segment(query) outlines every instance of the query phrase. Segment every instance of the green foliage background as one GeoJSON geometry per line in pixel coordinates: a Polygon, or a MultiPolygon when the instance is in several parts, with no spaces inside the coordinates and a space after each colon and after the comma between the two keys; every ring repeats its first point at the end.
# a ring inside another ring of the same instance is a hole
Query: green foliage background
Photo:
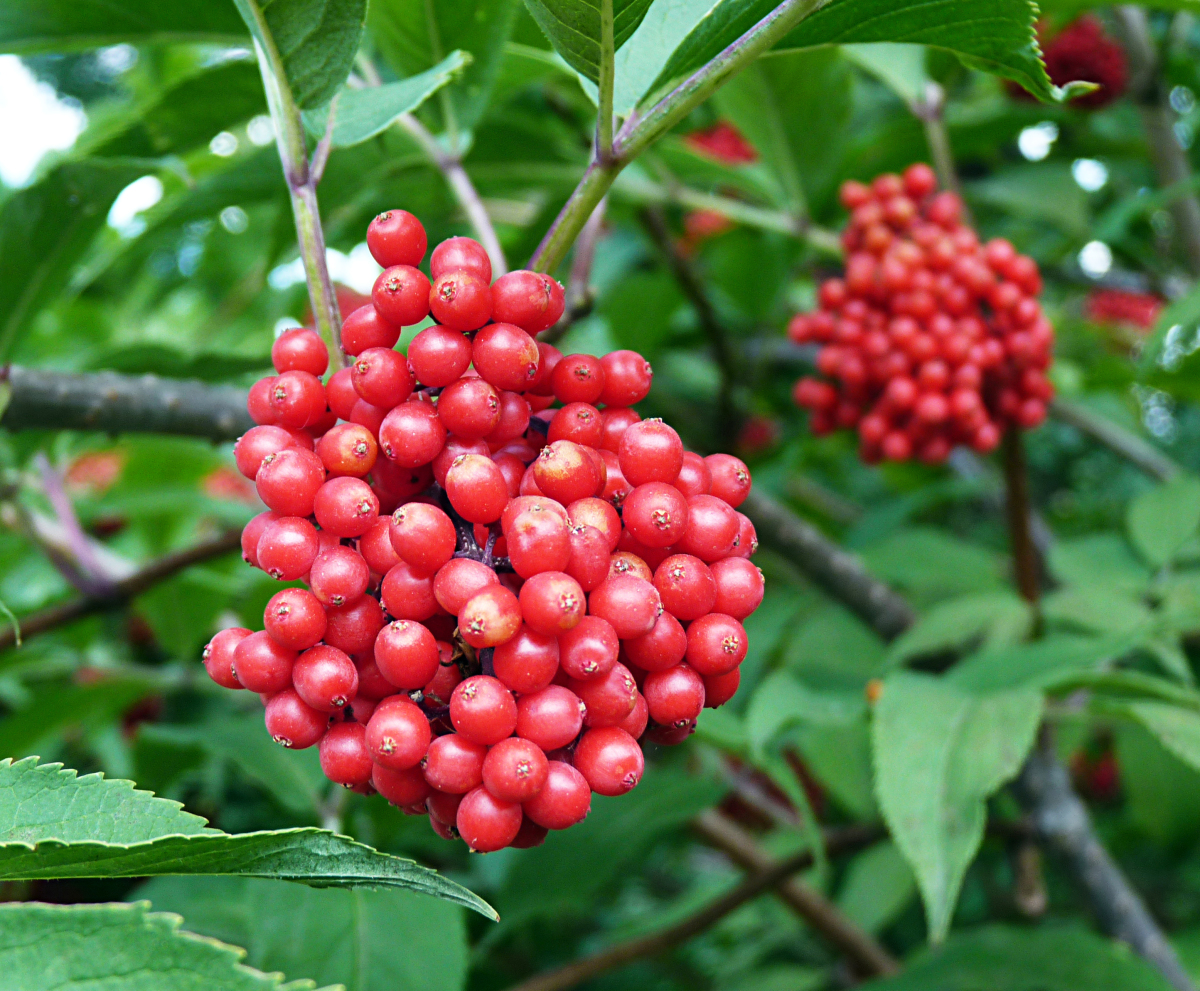
{"type": "MultiPolygon", "coordinates": [[[[33,975],[46,957],[101,987],[174,988],[173,965],[214,989],[280,987],[280,978],[363,991],[490,991],[680,919],[735,883],[741,873],[694,838],[687,823],[715,804],[742,818],[777,855],[821,842],[816,826],[885,822],[891,838],[844,857],[819,856],[805,879],[909,966],[878,989],[1162,989],[1157,973],[1095,933],[1085,903],[1052,856],[1043,862],[1050,907],[1038,921],[1023,917],[1014,894],[1016,802],[1006,788],[1046,719],[1108,845],[1200,980],[1200,444],[1200,307],[1130,99],[1091,113],[1056,103],[1033,44],[1034,6],[1024,0],[946,3],[835,0],[683,120],[616,181],[592,272],[593,300],[559,346],[566,352],[637,348],[655,364],[655,387],[641,412],[666,417],[696,450],[734,449],[749,461],[757,484],[836,539],[912,601],[920,621],[889,645],[768,545],[756,558],[769,580],[736,700],[704,715],[698,735],[677,750],[652,749],[645,781],[625,799],[595,799],[589,820],[536,849],[475,857],[377,799],[332,796],[311,752],[283,753],[264,734],[257,704],[209,684],[197,657],[220,625],[256,625],[275,584],[230,554],[183,572],[119,610],[106,611],[0,654],[0,757],[39,757],[153,790],[209,823],[170,807],[158,832],[106,837],[48,819],[33,827],[14,797],[32,762],[4,766],[0,789],[0,974],[33,975]],[[980,234],[1006,237],[1041,264],[1058,341],[1053,377],[1061,396],[1165,452],[1181,470],[1164,484],[1057,418],[1027,437],[1035,503],[1054,537],[1047,559],[1046,639],[1025,644],[1032,617],[1013,589],[995,467],[862,466],[848,436],[811,437],[789,391],[810,360],[785,345],[784,325],[838,266],[826,244],[793,236],[797,217],[830,231],[843,223],[837,185],[930,158],[924,131],[906,103],[933,81],[945,89],[947,129],[980,234]],[[1151,337],[1087,319],[1079,250],[1096,239],[1113,250],[1113,281],[1173,298],[1151,337]],[[694,268],[733,357],[722,366],[703,319],[651,236],[646,210],[659,210],[694,268]],[[732,122],[758,149],[755,162],[724,164],[684,138],[719,121],[732,122]],[[219,876],[145,877],[204,841],[222,858],[219,876]],[[329,877],[320,825],[348,834],[363,875],[329,877]],[[767,789],[789,811],[774,823],[731,796],[739,773],[767,789]],[[707,238],[686,234],[693,208],[714,197],[735,219],[707,238]],[[1034,125],[1056,135],[1044,160],[1023,159],[1017,137],[1034,125]],[[1107,182],[1088,192],[1071,171],[1080,159],[1103,162],[1107,182]],[[55,882],[56,864],[92,860],[100,877],[55,882]],[[1015,99],[1003,80],[1021,82],[1048,102],[1015,99]],[[359,887],[391,870],[397,887],[359,887]],[[271,871],[246,867],[267,849],[271,871]]],[[[89,123],[72,150],[47,157],[25,189],[0,189],[0,360],[61,371],[118,370],[247,386],[267,368],[274,327],[307,318],[291,211],[274,141],[262,138],[266,100],[242,18],[252,1],[124,0],[103,11],[68,0],[11,0],[0,14],[0,48],[85,107],[89,123]],[[144,175],[160,180],[164,196],[122,232],[105,223],[117,194],[144,175]],[[120,72],[97,52],[128,45],[120,72]]],[[[440,172],[395,120],[409,110],[464,162],[515,268],[530,256],[586,167],[593,130],[599,8],[576,0],[276,0],[261,7],[313,136],[327,128],[329,98],[368,60],[385,88],[344,90],[332,119],[334,149],[318,192],[329,247],[357,259],[370,217],[398,205],[423,218],[432,241],[472,231],[440,172]]],[[[230,472],[231,446],[160,436],[0,430],[0,600],[19,617],[72,597],[72,588],[23,531],[21,520],[50,511],[33,458],[42,452],[65,474],[81,523],[116,556],[139,564],[251,518],[258,504],[230,472]]],[[[848,972],[818,935],[766,895],[679,948],[595,979],[588,987],[786,991],[843,987],[848,972]]],[[[623,114],[687,76],[773,7],[772,3],[618,0],[616,109],[623,114]]],[[[1179,2],[1150,14],[1182,140],[1200,123],[1200,31],[1179,2]]],[[[1089,4],[1055,0],[1044,13],[1059,23],[1089,4]]]]}

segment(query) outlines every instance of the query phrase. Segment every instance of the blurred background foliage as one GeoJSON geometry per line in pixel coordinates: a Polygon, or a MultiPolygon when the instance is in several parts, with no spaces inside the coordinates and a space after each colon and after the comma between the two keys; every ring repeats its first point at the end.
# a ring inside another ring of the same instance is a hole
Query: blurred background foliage
{"type": "MultiPolygon", "coordinates": [[[[673,751],[653,750],[644,783],[622,800],[595,798],[589,820],[537,849],[475,857],[375,798],[332,803],[314,752],[280,752],[263,732],[258,706],[209,684],[197,657],[216,628],[257,624],[276,583],[229,555],[187,570],[117,609],[50,632],[0,655],[0,755],[41,757],[135,781],[234,832],[334,821],[351,836],[444,870],[498,907],[499,925],[409,893],[311,890],[274,881],[223,878],[6,883],[5,897],[67,903],[141,899],[184,916],[187,928],[248,948],[251,966],[355,989],[493,989],[682,918],[742,875],[687,830],[695,815],[718,803],[778,855],[814,842],[815,828],[880,820],[866,688],[904,660],[933,671],[949,649],[1018,650],[1029,616],[1013,591],[995,467],[862,466],[849,436],[812,437],[789,392],[811,358],[787,345],[784,326],[839,264],[827,241],[793,236],[797,218],[828,232],[843,224],[837,184],[930,159],[924,128],[906,99],[932,80],[945,92],[945,122],[967,202],[983,237],[1004,236],[1041,265],[1058,342],[1053,377],[1061,396],[1150,443],[1185,472],[1167,486],[1057,417],[1028,437],[1034,501],[1052,535],[1046,619],[1055,650],[1122,656],[1125,670],[1158,676],[1190,693],[1200,655],[1200,503],[1189,473],[1200,473],[1200,301],[1132,99],[1093,109],[1036,103],[942,51],[855,46],[770,53],[699,108],[620,177],[610,196],[587,294],[559,347],[565,352],[637,348],[655,364],[655,387],[641,412],[666,417],[696,450],[732,449],[750,464],[757,484],[821,527],[911,600],[922,622],[890,646],[768,546],[755,558],[769,577],[737,698],[703,718],[696,738],[673,751]],[[678,280],[680,264],[699,278],[702,300],[678,280]],[[746,781],[768,801],[747,803],[746,781]]],[[[307,320],[308,297],[258,68],[246,47],[155,40],[53,55],[1,56],[0,102],[33,91],[78,122],[73,144],[9,172],[0,191],[0,359],[76,373],[106,369],[247,386],[267,368],[274,333],[307,320]]],[[[430,68],[429,16],[447,48],[471,52],[470,69],[417,114],[432,132],[454,136],[513,266],[523,264],[575,185],[589,156],[595,106],[522,5],[508,0],[372,1],[362,54],[386,82],[430,68]]],[[[912,868],[890,840],[818,862],[804,877],[898,958],[924,960],[888,988],[1161,987],[1091,932],[1085,904],[1051,857],[1042,864],[1048,908],[1021,902],[1019,810],[1005,791],[987,801],[991,828],[966,872],[945,951],[923,958],[927,925],[912,868]]],[[[20,616],[72,597],[74,589],[28,536],[28,514],[53,516],[36,454],[61,476],[84,528],[121,562],[143,562],[248,520],[259,508],[253,488],[232,469],[231,446],[178,438],[34,431],[0,433],[5,488],[0,539],[0,599],[20,616]]],[[[1200,772],[1176,739],[1117,703],[1099,707],[1065,694],[1048,705],[1060,749],[1104,839],[1200,980],[1200,772]]],[[[594,979],[588,987],[789,991],[845,986],[852,974],[787,906],[764,895],[677,949],[594,979]]],[[[405,132],[395,126],[331,156],[319,196],[344,314],[377,274],[362,237],[372,215],[397,205],[423,218],[432,242],[471,231],[443,176],[405,132]]],[[[1200,27],[1183,2],[1149,12],[1177,140],[1197,165],[1200,27]]],[[[1091,5],[1063,0],[1044,5],[1050,33],[1091,5]]],[[[1115,35],[1110,9],[1093,13],[1115,35]]]]}

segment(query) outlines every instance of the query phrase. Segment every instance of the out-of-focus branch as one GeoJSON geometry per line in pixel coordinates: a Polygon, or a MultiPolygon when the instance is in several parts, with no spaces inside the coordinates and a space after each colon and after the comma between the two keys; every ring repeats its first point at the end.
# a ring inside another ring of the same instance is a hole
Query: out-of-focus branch
{"type": "Polygon", "coordinates": [[[1064,858],[1089,895],[1089,901],[1103,928],[1109,935],[1126,943],[1156,967],[1178,991],[1194,991],[1195,986],[1181,965],[1174,950],[1095,833],[1086,807],[1073,790],[1066,769],[1055,755],[1049,735],[1044,733],[1017,780],[1015,790],[1030,816],[1041,839],[1064,858]]]}
{"type": "Polygon", "coordinates": [[[115,581],[102,563],[91,540],[83,530],[64,486],[62,477],[53,467],[43,453],[39,452],[35,459],[42,482],[42,488],[52,508],[64,538],[62,546],[43,545],[51,560],[77,589],[87,596],[104,598],[115,594],[115,581]]]}
{"type": "MultiPolygon", "coordinates": [[[[660,931],[620,943],[601,952],[531,978],[511,987],[507,991],[566,991],[578,984],[638,960],[654,956],[682,943],[707,930],[741,906],[786,881],[791,875],[813,865],[812,851],[802,851],[777,861],[767,856],[762,867],[754,869],[740,884],[681,921],[660,931]]],[[[873,842],[878,835],[867,827],[848,827],[826,834],[826,847],[832,853],[855,849],[873,842]]]]}
{"type": "Polygon", "coordinates": [[[217,386],[195,381],[166,379],[155,376],[131,376],[114,373],[68,374],[11,366],[0,371],[0,388],[8,394],[0,419],[0,426],[12,431],[35,429],[70,429],[114,433],[137,432],[198,436],[217,441],[235,439],[253,425],[246,410],[246,391],[232,386],[217,386]]]}
{"type": "MultiPolygon", "coordinates": [[[[1174,113],[1168,101],[1168,93],[1162,76],[1159,56],[1154,44],[1146,11],[1135,5],[1117,5],[1114,11],[1122,33],[1130,69],[1130,95],[1140,108],[1147,143],[1161,187],[1189,188],[1192,173],[1188,158],[1175,133],[1173,122],[1174,113]]],[[[1200,200],[1193,191],[1173,198],[1170,208],[1189,269],[1193,276],[1200,277],[1200,200]]]]}
{"type": "MultiPolygon", "coordinates": [[[[872,936],[859,928],[834,905],[812,888],[795,879],[787,879],[775,888],[778,896],[821,935],[826,942],[847,958],[855,972],[863,977],[884,976],[899,971],[899,964],[872,936]]],[[[693,829],[704,839],[746,870],[762,873],[778,862],[754,840],[753,836],[731,819],[710,809],[693,821],[693,829]]]]}
{"type": "MultiPolygon", "coordinates": [[[[201,542],[189,548],[164,556],[144,566],[128,577],[115,583],[113,595],[105,597],[86,597],[72,600],[20,618],[21,634],[24,641],[35,635],[67,624],[97,612],[119,607],[154,586],[190,566],[233,551],[240,546],[240,531],[232,530],[201,542]]],[[[13,628],[0,629],[0,651],[14,647],[16,637],[13,628]]]]}
{"type": "Polygon", "coordinates": [[[1181,473],[1182,468],[1170,458],[1141,437],[1078,402],[1058,397],[1051,402],[1050,412],[1055,418],[1079,430],[1126,459],[1149,475],[1161,481],[1166,481],[1181,473]]]}
{"type": "Polygon", "coordinates": [[[753,489],[740,508],[753,522],[760,542],[785,555],[832,597],[843,603],[886,640],[892,639],[913,623],[915,616],[907,602],[891,588],[868,573],[858,558],[839,547],[817,529],[762,492],[753,489]]]}
{"type": "Polygon", "coordinates": [[[914,115],[922,122],[938,179],[943,189],[952,191],[961,197],[962,190],[954,160],[944,116],[945,92],[939,83],[929,81],[921,98],[913,101],[911,108],[914,115]]]}

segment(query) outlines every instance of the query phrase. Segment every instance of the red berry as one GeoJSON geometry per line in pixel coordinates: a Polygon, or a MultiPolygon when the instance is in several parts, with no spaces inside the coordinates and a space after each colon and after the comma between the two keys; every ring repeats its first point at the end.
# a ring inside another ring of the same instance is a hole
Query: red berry
{"type": "Polygon", "coordinates": [[[516,635],[496,647],[493,657],[493,667],[496,678],[512,691],[523,695],[540,691],[551,683],[559,667],[559,642],[554,636],[537,632],[526,624],[522,624],[516,635]]]}
{"type": "Polygon", "coordinates": [[[304,702],[313,708],[326,713],[335,713],[345,708],[358,693],[358,672],[349,656],[341,650],[325,645],[320,645],[305,651],[296,661],[291,677],[296,691],[304,702]]]}
{"type": "Polygon", "coordinates": [[[377,313],[389,324],[400,327],[411,326],[421,322],[429,313],[429,300],[431,285],[429,279],[416,268],[408,265],[396,265],[387,268],[377,277],[372,290],[372,301],[377,313]]]}
{"type": "Polygon", "coordinates": [[[271,696],[266,703],[264,718],[267,731],[276,744],[292,749],[305,749],[319,742],[325,734],[328,726],[328,716],[306,704],[293,689],[287,688],[271,696]]]}
{"type": "Polygon", "coordinates": [[[289,429],[297,430],[312,424],[326,411],[326,401],[324,389],[317,377],[305,371],[287,371],[274,378],[267,398],[274,415],[274,423],[289,429]]]}
{"type": "Polygon", "coordinates": [[[765,586],[762,571],[744,558],[731,557],[710,566],[716,589],[716,595],[712,611],[729,615],[738,620],[743,620],[757,609],[763,598],[765,586]]]}
{"type": "Polygon", "coordinates": [[[704,686],[700,675],[686,664],[680,664],[666,670],[649,672],[642,687],[642,693],[646,699],[650,718],[660,725],[680,729],[687,727],[698,717],[704,705],[704,686]]]}
{"type": "Polygon", "coordinates": [[[276,371],[280,373],[292,370],[304,371],[316,376],[322,376],[328,368],[328,350],[320,335],[311,329],[298,327],[285,330],[275,341],[271,350],[272,363],[276,371]]]}
{"type": "Polygon", "coordinates": [[[579,583],[563,572],[550,571],[533,575],[521,588],[519,600],[523,619],[532,628],[540,633],[557,635],[578,625],[585,613],[587,603],[579,583]]]}
{"type": "Polygon", "coordinates": [[[608,673],[617,662],[620,645],[616,632],[610,623],[596,616],[584,616],[574,628],[558,635],[559,663],[564,674],[572,679],[587,680],[602,677],[608,673]]]}
{"type": "Polygon", "coordinates": [[[623,642],[625,654],[632,664],[645,671],[664,670],[674,666],[684,659],[687,647],[687,635],[679,621],[670,612],[663,612],[649,632],[623,642]]]}
{"type": "Polygon", "coordinates": [[[704,459],[710,470],[712,478],[711,494],[736,509],[750,493],[751,479],[749,470],[741,460],[727,454],[713,454],[704,459]]]}
{"type": "Polygon", "coordinates": [[[608,577],[610,558],[607,540],[602,532],[591,526],[578,526],[572,525],[569,530],[570,556],[564,571],[577,581],[584,592],[590,592],[599,587],[608,577]]]}
{"type": "Polygon", "coordinates": [[[619,638],[624,640],[643,635],[652,629],[662,608],[659,592],[649,581],[629,575],[618,575],[607,580],[588,597],[588,612],[607,620],[615,629],[619,638]]]}
{"type": "Polygon", "coordinates": [[[563,686],[551,685],[543,689],[520,697],[517,702],[517,715],[516,734],[548,752],[568,745],[578,736],[582,728],[585,706],[575,694],[563,686]]]}
{"type": "Polygon", "coordinates": [[[235,690],[243,687],[236,677],[233,665],[235,651],[239,643],[251,635],[251,631],[244,628],[234,627],[219,631],[205,647],[202,653],[202,658],[206,671],[212,680],[222,687],[235,690]]]}
{"type": "Polygon", "coordinates": [[[528,579],[539,573],[550,571],[563,571],[569,563],[571,551],[570,536],[566,520],[558,514],[537,509],[521,513],[504,530],[510,562],[519,576],[528,579]]]}
{"type": "Polygon", "coordinates": [[[340,477],[327,480],[317,491],[314,502],[314,514],[322,529],[342,538],[362,536],[379,515],[380,505],[377,497],[366,481],[351,477],[340,477]]]}
{"type": "Polygon", "coordinates": [[[365,595],[343,607],[330,607],[326,610],[327,620],[325,643],[349,654],[362,654],[370,649],[384,623],[383,610],[373,597],[365,595]]]}
{"type": "Polygon", "coordinates": [[[491,286],[491,302],[492,318],[498,322],[512,323],[532,334],[538,333],[554,325],[562,316],[565,306],[565,294],[562,286],[550,276],[525,270],[518,270],[502,276],[491,286]]]}
{"type": "MultiPolygon", "coordinates": [[[[689,504],[680,491],[672,485],[662,482],[650,482],[636,486],[625,499],[622,517],[625,526],[631,536],[646,547],[664,548],[680,542],[689,528],[689,504]]],[[[731,542],[736,531],[729,536],[731,542]]],[[[701,496],[696,499],[713,498],[701,496]]]]}
{"type": "Polygon", "coordinates": [[[433,577],[405,562],[400,562],[392,567],[385,575],[381,584],[381,600],[389,615],[395,619],[404,619],[422,622],[437,614],[440,607],[434,595],[433,577]]]}
{"type": "Polygon", "coordinates": [[[598,400],[607,406],[624,407],[632,406],[646,397],[652,384],[653,373],[650,364],[639,353],[629,350],[620,350],[609,353],[600,359],[604,374],[604,387],[598,400]]]}
{"type": "Polygon", "coordinates": [[[574,354],[563,357],[557,364],[551,376],[551,384],[555,397],[565,404],[579,402],[593,405],[599,401],[605,382],[604,368],[600,360],[592,355],[582,354],[574,354]]]}
{"type": "Polygon", "coordinates": [[[261,425],[250,428],[237,442],[234,449],[235,461],[239,471],[247,478],[254,480],[264,458],[296,445],[292,435],[282,427],[267,425],[261,425]]]}
{"type": "MultiPolygon", "coordinates": [[[[501,391],[500,396],[500,416],[494,429],[486,436],[486,440],[492,450],[523,437],[529,426],[531,415],[531,410],[528,400],[521,394],[510,391],[501,391]]],[[[523,462],[518,462],[523,472],[524,466],[523,462]]]]}
{"type": "Polygon", "coordinates": [[[663,561],[654,572],[654,584],[659,593],[664,609],[678,619],[685,621],[698,620],[711,611],[716,599],[716,583],[708,566],[699,558],[686,554],[676,554],[663,561]]]}
{"type": "Polygon", "coordinates": [[[329,728],[320,742],[319,753],[322,771],[330,780],[349,788],[365,785],[371,779],[374,766],[364,743],[364,727],[357,723],[337,723],[329,728]]]}
{"type": "Polygon", "coordinates": [[[449,613],[457,615],[471,598],[490,585],[498,584],[499,580],[494,570],[479,562],[464,558],[458,558],[450,561],[439,570],[434,578],[433,590],[439,605],[449,613]]]}
{"type": "Polygon", "coordinates": [[[336,546],[321,551],[314,560],[310,571],[309,582],[312,593],[321,603],[332,606],[342,606],[355,601],[364,594],[370,582],[370,569],[362,555],[348,547],[336,546]]]}
{"type": "Polygon", "coordinates": [[[477,275],[462,270],[442,274],[435,280],[429,293],[429,305],[435,321],[451,329],[466,332],[475,330],[483,326],[492,317],[492,296],[488,283],[477,275]]]}
{"type": "Polygon", "coordinates": [[[526,816],[523,820],[521,827],[510,846],[517,849],[527,849],[539,846],[544,842],[548,832],[546,828],[535,823],[526,816]]]}
{"type": "Polygon", "coordinates": [[[657,418],[641,421],[628,427],[622,436],[618,452],[618,459],[623,477],[634,487],[650,482],[674,483],[682,467],[683,455],[682,443],[677,432],[657,418]]]}
{"type": "Polygon", "coordinates": [[[539,794],[523,804],[524,814],[536,824],[548,829],[565,829],[582,821],[590,811],[590,787],[581,773],[570,765],[559,761],[549,761],[546,782],[539,794]]]}
{"type": "Polygon", "coordinates": [[[428,719],[418,706],[401,694],[386,699],[378,705],[366,724],[365,743],[373,761],[392,770],[404,770],[415,767],[424,757],[429,747],[431,736],[428,719]]]}
{"type": "Polygon", "coordinates": [[[510,690],[494,677],[480,675],[466,679],[455,688],[450,700],[450,717],[456,731],[465,738],[474,742],[490,746],[511,735],[517,725],[517,706],[510,690]]]}
{"type": "Polygon", "coordinates": [[[430,258],[430,272],[435,280],[445,273],[455,271],[464,271],[469,272],[490,284],[492,280],[492,268],[490,258],[481,244],[473,239],[459,236],[450,238],[440,243],[433,251],[430,258]]]}
{"type": "Polygon", "coordinates": [[[498,521],[509,499],[507,483],[498,465],[488,457],[473,455],[459,455],[452,464],[446,476],[445,488],[446,494],[455,511],[466,520],[473,523],[490,523],[498,521]]]}
{"type": "Polygon", "coordinates": [[[472,347],[472,363],[483,379],[497,388],[510,391],[524,391],[537,378],[539,353],[536,343],[525,331],[510,323],[494,323],[482,328],[476,335],[472,347]]]}
{"type": "Polygon", "coordinates": [[[257,547],[263,533],[268,524],[281,517],[275,513],[268,511],[256,515],[243,529],[241,539],[242,556],[244,561],[254,567],[260,567],[257,556],[257,547]]]}
{"type": "Polygon", "coordinates": [[[638,784],[644,771],[644,759],[641,749],[633,737],[623,729],[613,726],[591,729],[584,733],[575,752],[574,765],[584,777],[593,791],[601,795],[616,796],[625,794],[638,784]]]}
{"type": "Polygon", "coordinates": [[[710,494],[712,485],[712,475],[705,459],[693,452],[684,452],[681,468],[678,476],[673,484],[689,499],[694,496],[710,494]]]}
{"type": "Polygon", "coordinates": [[[462,638],[473,647],[479,649],[501,645],[515,637],[522,624],[520,609],[516,595],[506,587],[498,584],[488,586],[470,599],[459,613],[458,626],[462,638]]]}
{"type": "Polygon", "coordinates": [[[415,502],[400,506],[392,516],[389,530],[391,543],[397,554],[410,565],[424,573],[433,574],[453,557],[457,543],[457,534],[453,523],[444,511],[434,506],[415,502]]]}
{"type": "Polygon", "coordinates": [[[423,329],[409,345],[407,356],[417,380],[426,387],[445,387],[457,380],[466,370],[472,360],[472,343],[460,332],[435,325],[423,329]]]}
{"type": "Polygon", "coordinates": [[[624,665],[617,663],[604,675],[587,680],[569,679],[567,686],[580,700],[586,708],[583,720],[587,727],[615,726],[624,720],[634,709],[638,692],[635,680],[630,672],[624,665]]]}
{"type": "Polygon", "coordinates": [[[702,676],[724,675],[739,666],[746,656],[747,640],[745,630],[735,618],[719,613],[711,613],[690,624],[687,631],[688,644],[686,658],[689,665],[702,676]]]}
{"type": "Polygon", "coordinates": [[[305,650],[321,641],[326,625],[326,616],[320,601],[312,592],[297,588],[289,588],[276,593],[269,601],[264,613],[264,624],[267,632],[274,641],[285,647],[295,650],[305,650]]]}
{"type": "Polygon", "coordinates": [[[498,426],[500,415],[499,395],[495,388],[480,378],[463,378],[445,388],[438,399],[437,408],[438,415],[448,432],[461,438],[476,439],[485,437],[498,426]]]}
{"type": "Polygon", "coordinates": [[[394,805],[405,809],[423,802],[429,798],[433,792],[419,767],[415,767],[403,770],[392,770],[376,762],[372,768],[370,782],[385,800],[394,805]]]}
{"type": "Polygon", "coordinates": [[[379,630],[373,645],[375,662],[384,678],[398,688],[408,691],[421,689],[435,677],[439,668],[440,658],[436,640],[426,627],[415,621],[400,619],[387,624],[379,630]]]}
{"type": "Polygon", "coordinates": [[[548,768],[544,752],[534,743],[518,737],[511,737],[501,741],[491,748],[484,762],[482,770],[484,786],[492,796],[504,802],[521,803],[534,797],[545,784],[548,768]]]}
{"type": "Polygon", "coordinates": [[[352,383],[359,396],[374,406],[390,409],[408,399],[413,390],[414,380],[406,358],[398,352],[389,348],[369,348],[358,355],[352,367],[352,383]]]}
{"type": "Polygon", "coordinates": [[[687,500],[687,526],[677,545],[678,550],[694,556],[707,563],[717,562],[732,553],[739,533],[738,515],[726,501],[714,495],[696,495],[687,500]]]}
{"type": "Polygon", "coordinates": [[[648,709],[644,698],[639,691],[634,709],[618,726],[636,740],[640,739],[645,732],[649,720],[648,709]]]}
{"type": "Polygon", "coordinates": [[[412,468],[430,464],[445,444],[447,432],[440,419],[436,408],[429,403],[410,400],[390,411],[382,421],[378,433],[381,449],[385,457],[400,466],[412,468]]]}
{"type": "Polygon", "coordinates": [[[265,457],[256,477],[256,490],[268,507],[283,516],[307,517],[311,515],[316,494],[325,479],[325,469],[320,459],[315,453],[293,447],[265,457]]]}
{"type": "Polygon", "coordinates": [[[426,781],[439,791],[454,794],[465,794],[482,783],[482,768],[488,749],[486,745],[475,743],[456,733],[435,738],[431,743],[425,759],[424,774],[426,781]]]}
{"type": "Polygon", "coordinates": [[[423,225],[414,215],[403,210],[390,210],[376,216],[368,226],[366,238],[368,247],[375,260],[385,268],[394,265],[419,265],[426,253],[427,237],[423,225]]]}
{"type": "Polygon", "coordinates": [[[451,466],[459,456],[469,454],[479,455],[489,458],[491,453],[488,444],[483,439],[465,439],[452,434],[447,437],[445,445],[432,463],[431,467],[433,471],[434,480],[444,488],[447,474],[451,466]]]}
{"type": "Polygon", "coordinates": [[[595,496],[601,483],[600,471],[592,457],[585,448],[570,441],[554,441],[543,449],[531,467],[538,489],[548,497],[566,505],[587,497],[595,496]]]}
{"type": "Polygon", "coordinates": [[[258,565],[272,577],[282,581],[295,581],[307,574],[319,550],[320,545],[316,529],[305,519],[284,516],[267,522],[258,541],[255,553],[258,565]]]}
{"type": "Polygon", "coordinates": [[[374,466],[378,455],[378,445],[375,437],[368,428],[356,423],[337,424],[324,434],[318,442],[315,451],[330,477],[350,476],[355,477],[365,477],[374,466]]]}
{"type": "Polygon", "coordinates": [[[523,813],[520,805],[499,800],[481,786],[465,795],[457,810],[456,823],[458,831],[471,850],[478,853],[494,852],[507,846],[516,838],[523,820],[523,813]]]}
{"type": "Polygon", "coordinates": [[[241,687],[260,694],[274,694],[291,686],[293,666],[297,657],[297,652],[276,642],[263,630],[240,639],[233,650],[232,671],[241,687]]]}
{"type": "Polygon", "coordinates": [[[568,440],[588,447],[599,448],[603,441],[603,423],[600,413],[595,407],[583,402],[573,402],[558,410],[551,421],[547,435],[547,440],[552,443],[558,440],[568,440]]]}
{"type": "Polygon", "coordinates": [[[705,689],[705,708],[718,708],[733,697],[736,693],[740,684],[740,668],[736,668],[722,675],[704,676],[703,680],[705,689]]]}

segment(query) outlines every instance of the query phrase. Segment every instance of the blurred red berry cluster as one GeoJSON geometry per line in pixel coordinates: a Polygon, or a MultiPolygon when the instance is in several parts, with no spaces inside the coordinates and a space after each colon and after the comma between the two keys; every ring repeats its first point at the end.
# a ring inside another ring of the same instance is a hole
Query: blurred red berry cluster
{"type": "Polygon", "coordinates": [[[1097,289],[1088,294],[1084,306],[1084,314],[1088,320],[1101,324],[1113,324],[1131,326],[1140,330],[1147,330],[1153,327],[1165,304],[1162,298],[1153,294],[1116,289],[1097,289]]]}
{"type": "MultiPolygon", "coordinates": [[[[1098,84],[1099,89],[1070,101],[1072,107],[1093,109],[1105,106],[1120,98],[1127,86],[1128,76],[1126,55],[1120,44],[1106,33],[1102,24],[1095,16],[1089,14],[1078,18],[1053,34],[1043,21],[1037,28],[1047,73],[1054,85],[1063,86],[1071,82],[1084,81],[1098,84]]],[[[1007,90],[1016,98],[1033,101],[1034,97],[1016,83],[1007,83],[1007,90]]]]}
{"type": "Polygon", "coordinates": [[[1043,287],[1036,263],[999,238],[984,245],[962,219],[962,203],[954,193],[939,191],[931,168],[917,163],[902,175],[882,174],[869,186],[849,181],[841,189],[842,202],[852,213],[842,238],[847,257],[844,277],[827,279],[818,290],[819,311],[794,317],[787,330],[793,342],[821,344],[816,366],[822,378],[801,378],[794,387],[794,401],[812,412],[810,423],[814,433],[857,428],[863,461],[919,459],[927,463],[941,463],[956,444],[965,444],[982,453],[994,449],[1008,427],[1033,428],[1042,422],[1053,389],[1046,377],[1055,335],[1036,298],[1043,287]]]}

